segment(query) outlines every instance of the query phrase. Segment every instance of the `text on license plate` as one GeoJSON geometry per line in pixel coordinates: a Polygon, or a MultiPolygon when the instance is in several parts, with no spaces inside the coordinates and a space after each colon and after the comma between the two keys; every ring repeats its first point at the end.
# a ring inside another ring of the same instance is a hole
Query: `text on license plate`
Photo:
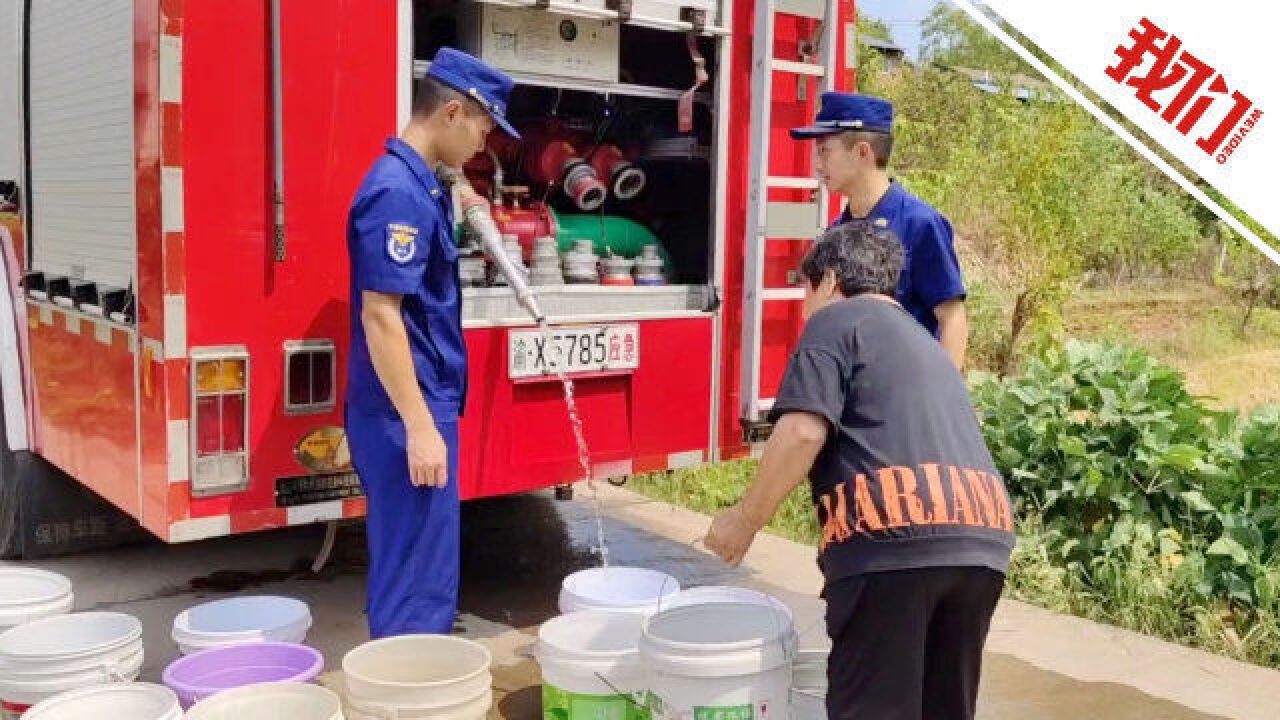
{"type": "Polygon", "coordinates": [[[509,377],[515,379],[546,376],[560,372],[575,374],[637,369],[639,362],[639,333],[637,324],[612,324],[604,325],[561,327],[553,328],[546,334],[536,329],[512,329],[508,336],[509,377]]]}

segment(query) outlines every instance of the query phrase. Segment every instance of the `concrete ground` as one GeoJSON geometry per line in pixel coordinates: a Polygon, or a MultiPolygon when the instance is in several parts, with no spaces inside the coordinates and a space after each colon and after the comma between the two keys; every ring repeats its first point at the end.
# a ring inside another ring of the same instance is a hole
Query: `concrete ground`
{"type": "MultiPolygon", "coordinates": [[[[979,709],[982,720],[1106,718],[1120,720],[1231,718],[1249,719],[1280,718],[1280,673],[1161,642],[1125,631],[1051,613],[1008,600],[999,609],[990,636],[979,709]]],[[[329,673],[321,681],[335,683],[343,654],[368,638],[363,615],[364,553],[361,527],[344,527],[331,563],[318,575],[307,568],[322,539],[322,527],[306,527],[179,546],[148,544],[40,562],[36,565],[68,575],[75,584],[78,610],[113,610],[134,614],[144,622],[147,659],[141,679],[155,681],[178,652],[169,637],[173,616],[193,604],[238,593],[289,594],[310,602],[316,623],[307,641],[326,655],[329,673]]],[[[540,623],[554,614],[560,578],[573,570],[592,565],[595,524],[589,490],[580,487],[577,501],[561,503],[539,494],[472,503],[465,506],[461,632],[493,650],[496,703],[490,717],[520,720],[540,717],[539,672],[527,654],[540,623]]],[[[741,569],[727,569],[695,544],[708,523],[704,517],[601,484],[599,492],[612,564],[649,566],[675,575],[683,585],[734,584],[755,587],[781,598],[794,608],[804,647],[823,646],[822,603],[816,596],[820,583],[811,548],[768,535],[758,540],[741,569]]]]}

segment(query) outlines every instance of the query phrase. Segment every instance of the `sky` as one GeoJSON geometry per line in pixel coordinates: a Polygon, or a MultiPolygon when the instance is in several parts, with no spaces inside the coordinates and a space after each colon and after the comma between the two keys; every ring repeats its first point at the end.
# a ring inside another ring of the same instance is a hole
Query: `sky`
{"type": "Polygon", "coordinates": [[[914,59],[918,58],[920,43],[920,23],[940,0],[855,0],[857,8],[863,15],[886,21],[889,25],[896,43],[905,48],[910,58],[914,59]]]}

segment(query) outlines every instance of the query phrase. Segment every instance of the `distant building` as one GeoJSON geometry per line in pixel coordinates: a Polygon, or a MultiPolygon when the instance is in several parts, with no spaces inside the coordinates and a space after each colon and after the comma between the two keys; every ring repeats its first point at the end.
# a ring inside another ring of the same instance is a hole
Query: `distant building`
{"type": "Polygon", "coordinates": [[[859,34],[859,41],[872,51],[877,53],[884,57],[886,70],[892,72],[899,70],[909,63],[905,49],[891,42],[864,34],[859,34]]]}
{"type": "Polygon", "coordinates": [[[989,93],[1001,93],[1006,92],[1011,83],[1014,97],[1024,102],[1032,100],[1055,102],[1061,100],[1051,84],[1040,79],[1020,74],[995,73],[989,70],[950,66],[935,64],[936,67],[965,76],[970,80],[974,87],[989,93]]]}

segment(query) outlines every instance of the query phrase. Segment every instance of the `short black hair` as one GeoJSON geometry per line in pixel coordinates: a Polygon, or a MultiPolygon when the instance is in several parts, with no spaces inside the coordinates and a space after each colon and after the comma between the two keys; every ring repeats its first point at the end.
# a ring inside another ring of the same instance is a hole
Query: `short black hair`
{"type": "Polygon", "coordinates": [[[904,249],[898,237],[890,231],[866,221],[855,220],[831,228],[824,232],[802,261],[801,271],[813,289],[818,287],[828,271],[833,272],[840,290],[846,297],[869,293],[895,295],[904,264],[904,249]]]}
{"type": "Polygon", "coordinates": [[[891,156],[893,145],[893,137],[891,133],[853,130],[842,133],[841,138],[846,148],[851,149],[858,143],[865,142],[871,146],[877,169],[887,169],[891,156]]]}
{"type": "Polygon", "coordinates": [[[423,76],[417,84],[412,113],[414,117],[425,118],[450,101],[459,101],[472,110],[481,111],[482,107],[471,98],[431,76],[423,76]]]}

